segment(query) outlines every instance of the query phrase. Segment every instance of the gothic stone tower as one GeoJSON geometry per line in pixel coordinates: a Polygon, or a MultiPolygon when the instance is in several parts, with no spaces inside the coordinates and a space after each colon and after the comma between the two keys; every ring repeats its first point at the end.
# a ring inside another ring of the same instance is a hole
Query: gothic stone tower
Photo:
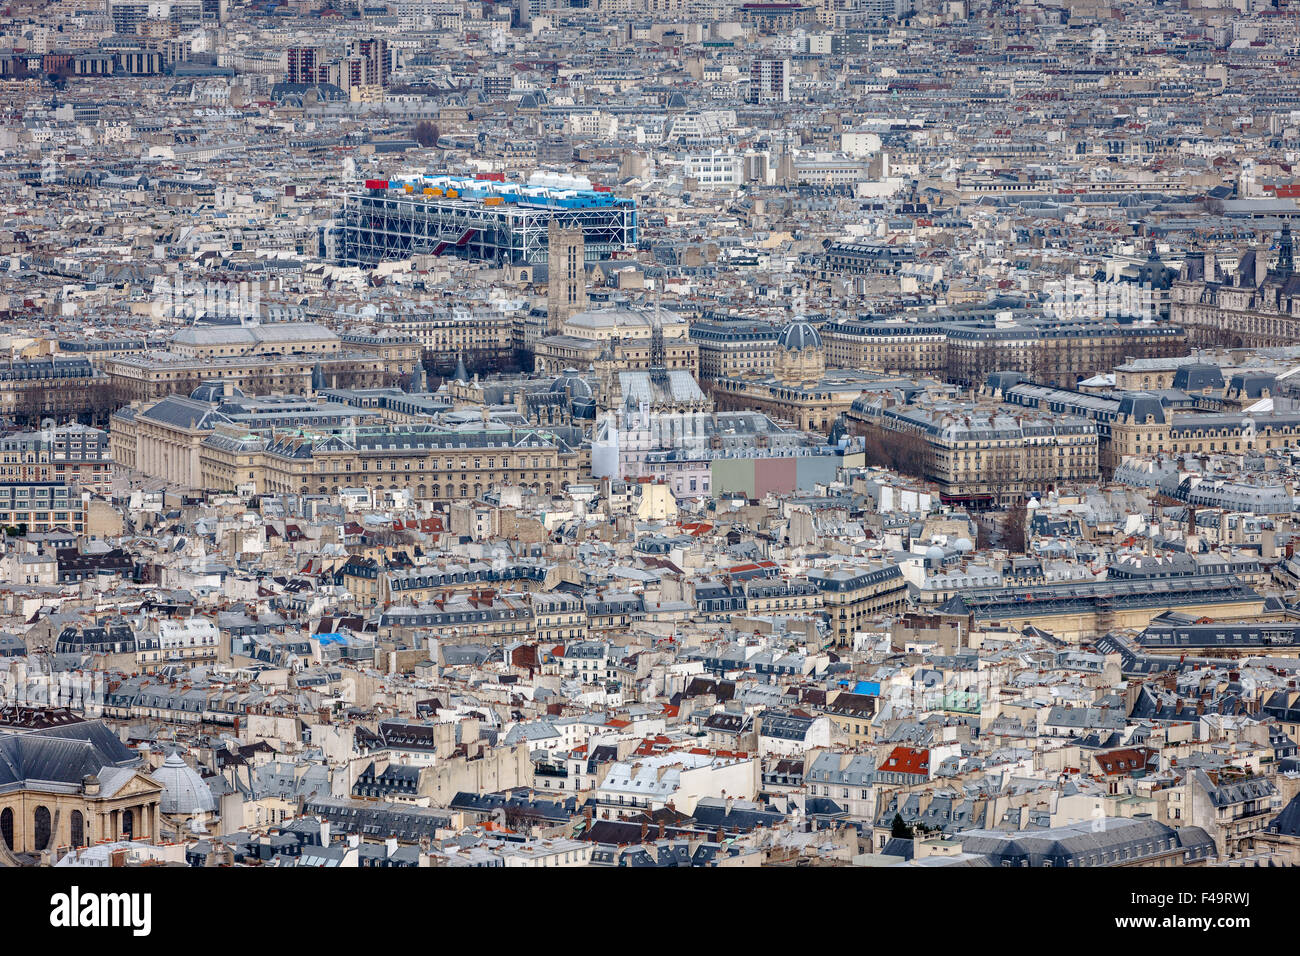
{"type": "Polygon", "coordinates": [[[584,234],[581,229],[563,229],[552,219],[548,228],[548,334],[558,334],[562,324],[569,316],[586,310],[588,304],[584,263],[585,249],[584,234]]]}

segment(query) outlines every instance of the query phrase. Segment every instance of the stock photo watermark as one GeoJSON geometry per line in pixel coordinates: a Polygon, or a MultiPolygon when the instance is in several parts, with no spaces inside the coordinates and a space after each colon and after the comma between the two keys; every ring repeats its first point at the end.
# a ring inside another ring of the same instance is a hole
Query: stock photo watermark
{"type": "Polygon", "coordinates": [[[160,277],[155,282],[153,289],[154,302],[159,306],[163,316],[178,320],[213,320],[246,322],[257,320],[261,315],[261,292],[257,285],[246,281],[226,282],[207,280],[187,280],[183,278],[160,277]]]}

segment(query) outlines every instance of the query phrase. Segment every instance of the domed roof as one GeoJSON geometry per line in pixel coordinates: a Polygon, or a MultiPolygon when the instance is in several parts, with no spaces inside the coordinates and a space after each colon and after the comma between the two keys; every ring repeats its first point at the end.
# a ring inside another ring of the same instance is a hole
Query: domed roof
{"type": "Polygon", "coordinates": [[[963,537],[959,537],[955,543],[956,550],[962,553],[971,553],[974,549],[974,544],[969,538],[963,537]]]}
{"type": "Polygon", "coordinates": [[[822,339],[817,329],[804,319],[796,319],[787,325],[780,334],[777,343],[779,347],[795,351],[801,351],[809,347],[817,349],[822,349],[822,339]]]}
{"type": "Polygon", "coordinates": [[[942,561],[945,556],[943,548],[937,545],[933,545],[928,547],[925,553],[925,558],[928,560],[942,561]]]}
{"type": "Polygon", "coordinates": [[[182,815],[216,811],[216,802],[210,788],[202,779],[199,773],[187,765],[178,753],[173,752],[159,769],[151,775],[152,779],[163,785],[164,790],[160,800],[160,810],[163,814],[182,815]]]}
{"type": "MultiPolygon", "coordinates": [[[[226,398],[223,382],[204,382],[192,391],[189,397],[193,400],[210,403],[219,403],[226,398]]],[[[231,386],[231,397],[240,398],[245,397],[245,393],[237,387],[231,386]]]]}
{"type": "Polygon", "coordinates": [[[592,390],[590,385],[575,368],[566,368],[553,382],[551,386],[551,392],[563,392],[568,389],[572,398],[576,399],[592,397],[592,390]]]}

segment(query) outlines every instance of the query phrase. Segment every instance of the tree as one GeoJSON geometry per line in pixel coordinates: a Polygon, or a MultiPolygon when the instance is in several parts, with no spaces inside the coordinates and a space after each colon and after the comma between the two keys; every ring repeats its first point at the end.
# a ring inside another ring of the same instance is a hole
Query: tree
{"type": "Polygon", "coordinates": [[[1195,341],[1202,346],[1219,347],[1234,349],[1246,347],[1245,338],[1239,333],[1227,328],[1219,327],[1210,328],[1206,327],[1196,327],[1197,336],[1195,341]]]}
{"type": "Polygon", "coordinates": [[[1021,552],[1025,549],[1026,541],[1026,526],[1027,510],[1024,501],[1017,501],[1008,509],[1003,525],[1003,543],[1011,550],[1015,552],[1021,552]]]}
{"type": "Polygon", "coordinates": [[[926,478],[929,472],[931,450],[927,441],[915,432],[887,429],[875,423],[854,423],[849,426],[853,433],[863,437],[865,444],[865,460],[867,464],[887,468],[894,471],[920,478],[926,478]]]}
{"type": "Polygon", "coordinates": [[[427,120],[422,120],[413,128],[412,137],[421,147],[426,148],[436,147],[437,142],[440,137],[440,132],[437,125],[427,120]]]}
{"type": "Polygon", "coordinates": [[[508,828],[517,832],[526,834],[530,833],[536,821],[536,813],[529,808],[515,805],[508,805],[504,812],[504,822],[508,828]]]}
{"type": "Polygon", "coordinates": [[[891,824],[891,837],[895,838],[910,839],[914,837],[914,828],[905,823],[899,813],[896,813],[891,824]]]}

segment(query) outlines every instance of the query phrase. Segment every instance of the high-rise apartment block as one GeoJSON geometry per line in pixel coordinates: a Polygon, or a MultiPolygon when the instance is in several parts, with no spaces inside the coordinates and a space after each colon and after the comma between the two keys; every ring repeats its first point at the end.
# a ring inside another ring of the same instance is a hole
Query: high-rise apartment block
{"type": "Polygon", "coordinates": [[[286,52],[286,79],[288,83],[314,84],[328,81],[328,66],[322,62],[319,51],[312,47],[291,47],[286,52]]]}
{"type": "Polygon", "coordinates": [[[385,87],[389,84],[391,73],[391,54],[386,40],[374,38],[353,41],[350,45],[349,55],[344,62],[346,83],[341,84],[345,89],[354,86],[378,86],[385,87]]]}
{"type": "Polygon", "coordinates": [[[749,97],[750,104],[775,103],[789,102],[789,84],[790,62],[785,59],[756,59],[751,62],[749,97]]]}

